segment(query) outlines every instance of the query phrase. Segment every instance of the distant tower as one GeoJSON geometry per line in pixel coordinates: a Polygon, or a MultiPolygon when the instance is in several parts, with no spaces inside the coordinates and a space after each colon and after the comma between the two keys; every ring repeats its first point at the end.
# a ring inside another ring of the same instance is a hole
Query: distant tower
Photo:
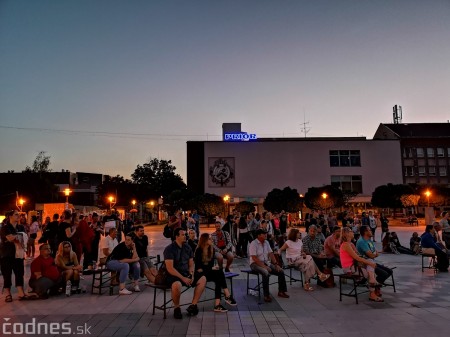
{"type": "Polygon", "coordinates": [[[401,106],[399,106],[395,105],[393,108],[393,120],[394,124],[398,124],[402,123],[402,110],[401,106]]]}

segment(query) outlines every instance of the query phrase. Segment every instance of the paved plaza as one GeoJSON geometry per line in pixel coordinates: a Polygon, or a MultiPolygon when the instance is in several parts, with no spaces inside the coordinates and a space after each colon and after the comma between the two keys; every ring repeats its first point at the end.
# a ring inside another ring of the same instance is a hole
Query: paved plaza
{"type": "MultiPolygon", "coordinates": [[[[338,286],[330,289],[318,288],[312,292],[305,292],[298,282],[288,286],[289,299],[278,298],[276,285],[271,285],[271,291],[274,296],[273,303],[265,303],[256,296],[246,294],[246,276],[242,273],[233,280],[233,290],[238,305],[226,313],[213,313],[213,299],[199,304],[200,314],[191,318],[186,315],[186,306],[182,308],[184,319],[174,320],[172,309],[168,313],[168,318],[164,320],[162,310],[152,316],[153,289],[141,285],[142,292],[126,296],[118,296],[116,287],[114,295],[90,295],[91,276],[86,276],[82,282],[87,286],[89,292],[66,297],[61,295],[47,300],[17,301],[17,294],[13,293],[14,302],[5,304],[3,295],[0,299],[0,313],[2,329],[9,323],[8,329],[0,331],[1,337],[13,327],[19,332],[24,325],[13,324],[18,322],[29,323],[28,328],[39,323],[54,323],[55,332],[66,332],[62,327],[71,328],[72,335],[83,336],[154,336],[158,335],[185,336],[292,336],[321,337],[340,336],[344,337],[363,336],[426,336],[441,337],[447,336],[450,329],[450,275],[446,273],[434,274],[432,270],[421,271],[421,258],[417,256],[382,254],[378,259],[388,266],[395,267],[396,294],[391,287],[383,289],[384,303],[369,302],[367,294],[362,294],[358,306],[353,298],[344,298],[340,303],[338,286]]],[[[169,240],[163,237],[161,226],[145,227],[150,242],[152,255],[161,254],[169,240]]],[[[394,227],[403,246],[409,246],[409,238],[413,231],[423,233],[424,227],[394,227]]],[[[241,269],[249,267],[247,259],[236,259],[231,270],[239,273],[241,269]]],[[[182,296],[182,303],[188,303],[192,297],[192,289],[182,296]]],[[[212,298],[214,293],[208,289],[203,298],[212,298]]],[[[29,277],[29,261],[27,261],[25,279],[29,277]]],[[[381,250],[378,231],[377,236],[377,248],[381,250]]],[[[162,292],[157,296],[157,301],[162,302],[162,292]]],[[[60,336],[54,332],[47,336],[60,336]]]]}

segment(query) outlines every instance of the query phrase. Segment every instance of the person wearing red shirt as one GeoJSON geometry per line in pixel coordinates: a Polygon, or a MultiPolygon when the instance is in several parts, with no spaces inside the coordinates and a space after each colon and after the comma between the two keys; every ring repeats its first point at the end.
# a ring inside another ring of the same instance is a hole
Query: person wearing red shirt
{"type": "Polygon", "coordinates": [[[50,246],[48,244],[44,244],[39,247],[40,254],[31,264],[31,276],[29,282],[30,286],[39,297],[44,299],[48,297],[48,291],[53,292],[57,291],[58,287],[61,283],[61,275],[59,271],[51,254],[50,246]]]}

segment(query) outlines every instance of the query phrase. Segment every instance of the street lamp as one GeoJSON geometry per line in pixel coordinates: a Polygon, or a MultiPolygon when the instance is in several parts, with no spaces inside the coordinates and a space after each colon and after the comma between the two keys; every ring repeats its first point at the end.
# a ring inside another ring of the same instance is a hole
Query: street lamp
{"type": "Polygon", "coordinates": [[[20,199],[16,201],[16,205],[20,213],[21,211],[22,213],[23,206],[26,201],[22,198],[20,198],[20,199]]]}
{"type": "Polygon", "coordinates": [[[428,208],[429,206],[429,199],[431,195],[431,193],[428,189],[425,193],[425,195],[427,196],[428,208]]]}
{"type": "Polygon", "coordinates": [[[230,196],[229,195],[225,195],[223,198],[224,202],[225,202],[226,210],[226,216],[230,215],[229,214],[229,210],[228,205],[230,198],[230,196]]]}
{"type": "Polygon", "coordinates": [[[69,196],[72,191],[68,188],[66,188],[65,190],[64,188],[64,193],[66,197],[65,208],[65,210],[69,209],[69,199],[68,201],[69,196]]]}
{"type": "Polygon", "coordinates": [[[326,207],[327,205],[326,200],[328,196],[325,192],[323,193],[321,194],[323,195],[321,195],[323,199],[323,204],[325,209],[325,213],[326,213],[327,207],[326,207]]]}
{"type": "Polygon", "coordinates": [[[108,198],[110,205],[110,209],[112,209],[114,207],[115,203],[115,198],[113,196],[109,196],[108,198]]]}
{"type": "Polygon", "coordinates": [[[136,200],[132,200],[132,202],[131,202],[133,206],[133,208],[134,208],[136,204],[136,200]]]}

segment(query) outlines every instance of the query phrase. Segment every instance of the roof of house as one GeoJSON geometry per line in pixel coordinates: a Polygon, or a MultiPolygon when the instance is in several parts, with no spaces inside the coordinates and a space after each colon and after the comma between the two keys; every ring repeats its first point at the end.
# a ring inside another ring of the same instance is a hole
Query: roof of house
{"type": "Polygon", "coordinates": [[[446,137],[450,138],[450,123],[404,123],[400,124],[380,124],[379,128],[383,126],[389,129],[400,138],[435,138],[446,137]]]}

